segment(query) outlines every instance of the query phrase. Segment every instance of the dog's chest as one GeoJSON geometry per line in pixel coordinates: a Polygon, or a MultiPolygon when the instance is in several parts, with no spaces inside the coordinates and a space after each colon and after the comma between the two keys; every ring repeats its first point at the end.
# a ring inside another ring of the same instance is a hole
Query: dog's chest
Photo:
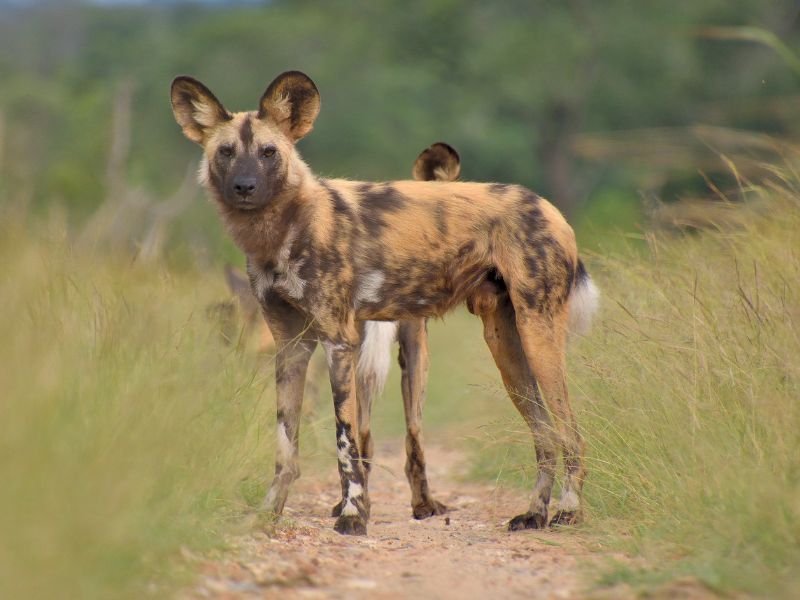
{"type": "Polygon", "coordinates": [[[269,294],[276,293],[287,300],[296,302],[303,299],[306,292],[308,281],[303,275],[302,268],[306,261],[306,257],[293,251],[294,242],[297,236],[296,230],[291,228],[275,256],[269,260],[261,260],[255,257],[248,257],[248,265],[247,269],[254,295],[260,302],[264,302],[269,294]]]}
{"type": "Polygon", "coordinates": [[[298,301],[303,299],[306,289],[306,282],[300,275],[300,265],[291,265],[284,267],[268,264],[248,265],[248,273],[254,295],[262,304],[271,294],[276,294],[289,301],[298,301]]]}

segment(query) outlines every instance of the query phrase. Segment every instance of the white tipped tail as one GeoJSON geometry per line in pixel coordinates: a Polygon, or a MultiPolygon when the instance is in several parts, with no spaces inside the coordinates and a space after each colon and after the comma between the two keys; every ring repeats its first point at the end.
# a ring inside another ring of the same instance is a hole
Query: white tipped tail
{"type": "Polygon", "coordinates": [[[396,338],[398,324],[394,322],[366,321],[364,334],[359,354],[357,368],[357,376],[361,386],[373,399],[382,393],[389,371],[391,362],[391,346],[396,338]]]}
{"type": "Polygon", "coordinates": [[[571,335],[581,335],[586,333],[590,330],[593,318],[598,308],[600,295],[599,290],[585,269],[583,263],[579,261],[577,274],[575,283],[569,297],[569,308],[568,327],[571,335]]]}

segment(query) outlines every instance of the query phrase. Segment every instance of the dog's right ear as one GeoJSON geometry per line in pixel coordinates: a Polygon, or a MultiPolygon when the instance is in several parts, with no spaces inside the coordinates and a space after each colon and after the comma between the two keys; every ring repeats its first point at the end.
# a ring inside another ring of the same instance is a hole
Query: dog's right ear
{"type": "Polygon", "coordinates": [[[181,127],[186,137],[192,141],[201,145],[205,142],[208,132],[221,122],[229,120],[233,117],[206,86],[192,77],[180,76],[173,80],[171,88],[171,99],[173,111],[176,120],[181,127]]]}
{"type": "Polygon", "coordinates": [[[412,172],[413,179],[421,181],[456,181],[460,174],[460,158],[457,152],[452,146],[440,142],[432,145],[423,151],[416,160],[412,172]]]}

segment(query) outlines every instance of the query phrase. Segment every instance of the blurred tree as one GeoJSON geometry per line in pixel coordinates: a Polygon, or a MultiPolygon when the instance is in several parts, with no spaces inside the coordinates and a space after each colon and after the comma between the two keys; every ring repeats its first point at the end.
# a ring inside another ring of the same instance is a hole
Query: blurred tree
{"type": "MultiPolygon", "coordinates": [[[[111,192],[106,175],[113,143],[113,107],[121,82],[132,81],[130,145],[125,176],[129,184],[143,187],[162,197],[174,194],[196,153],[179,134],[170,114],[167,89],[177,73],[191,73],[207,83],[232,110],[252,108],[269,80],[286,68],[307,71],[321,88],[323,108],[314,133],[301,143],[301,151],[320,175],[381,179],[408,177],[411,161],[420,148],[440,139],[451,142],[461,151],[466,179],[515,181],[550,196],[566,213],[577,213],[585,203],[617,193],[629,198],[640,184],[640,166],[620,161],[587,161],[576,149],[576,139],[619,130],[709,124],[791,134],[800,128],[794,111],[763,109],[797,90],[796,76],[772,50],[754,44],[722,42],[697,35],[703,27],[743,25],[764,27],[776,32],[789,47],[798,46],[797,5],[793,0],[679,0],[672,2],[554,0],[487,3],[474,0],[274,1],[255,6],[200,5],[187,3],[105,6],[68,2],[0,10],[0,111],[5,115],[7,140],[0,172],[8,201],[25,190],[39,207],[58,200],[68,205],[75,221],[84,220],[111,192]]],[[[183,225],[193,236],[213,225],[204,208],[191,211],[183,225]]],[[[676,179],[694,177],[695,166],[687,163],[676,179]]]]}

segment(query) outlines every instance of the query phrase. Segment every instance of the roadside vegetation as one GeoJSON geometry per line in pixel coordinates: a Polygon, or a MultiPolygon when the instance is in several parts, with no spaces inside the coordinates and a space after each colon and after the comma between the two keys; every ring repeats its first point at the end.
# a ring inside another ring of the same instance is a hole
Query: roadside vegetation
{"type": "MultiPolygon", "coordinates": [[[[600,583],[626,582],[643,586],[689,575],[715,590],[726,592],[742,590],[758,595],[791,597],[800,587],[800,409],[800,206],[797,173],[787,164],[773,169],[774,175],[757,186],[742,183],[744,203],[719,201],[727,221],[707,221],[703,231],[649,233],[627,251],[591,257],[591,269],[604,293],[601,311],[591,335],[572,345],[570,360],[570,386],[588,446],[589,475],[585,489],[588,503],[586,531],[597,536],[604,546],[623,550],[643,560],[602,567],[600,583]]],[[[499,419],[479,441],[477,475],[530,486],[536,476],[528,435],[517,420],[499,419]]]]}
{"type": "Polygon", "coordinates": [[[198,272],[178,272],[161,265],[144,266],[99,250],[80,248],[68,240],[61,225],[22,227],[15,214],[3,213],[0,234],[0,364],[0,598],[140,598],[148,591],[162,597],[171,582],[180,581],[187,551],[217,547],[249,503],[257,502],[271,469],[274,402],[268,365],[221,342],[219,332],[206,313],[206,307],[224,293],[221,278],[198,272]]]}
{"type": "MultiPolygon", "coordinates": [[[[226,296],[220,271],[177,267],[160,260],[145,262],[73,241],[57,216],[44,223],[6,210],[0,240],[2,312],[0,316],[0,481],[0,595],[7,597],[140,597],[148,592],[161,596],[193,574],[187,556],[224,545],[225,535],[238,530],[262,495],[270,475],[274,405],[269,356],[254,356],[240,343],[225,344],[210,307],[226,296]]],[[[589,252],[586,260],[604,295],[593,332],[570,347],[570,389],[588,446],[587,519],[579,531],[601,546],[635,558],[618,564],[594,561],[587,579],[593,587],[625,582],[645,591],[665,581],[688,575],[717,591],[789,596],[800,584],[795,566],[800,563],[800,405],[800,328],[800,224],[799,179],[787,163],[758,185],[743,182],[735,200],[719,202],[727,219],[707,220],[703,230],[657,230],[634,239],[626,250],[589,252]]],[[[472,476],[528,488],[536,475],[530,435],[506,397],[482,339],[479,320],[462,311],[431,325],[431,376],[425,423],[428,440],[474,448],[472,476]]],[[[303,460],[334,465],[329,395],[323,373],[317,368],[317,394],[309,394],[302,443],[303,460]]],[[[377,442],[404,432],[396,369],[375,412],[377,442]]]]}

